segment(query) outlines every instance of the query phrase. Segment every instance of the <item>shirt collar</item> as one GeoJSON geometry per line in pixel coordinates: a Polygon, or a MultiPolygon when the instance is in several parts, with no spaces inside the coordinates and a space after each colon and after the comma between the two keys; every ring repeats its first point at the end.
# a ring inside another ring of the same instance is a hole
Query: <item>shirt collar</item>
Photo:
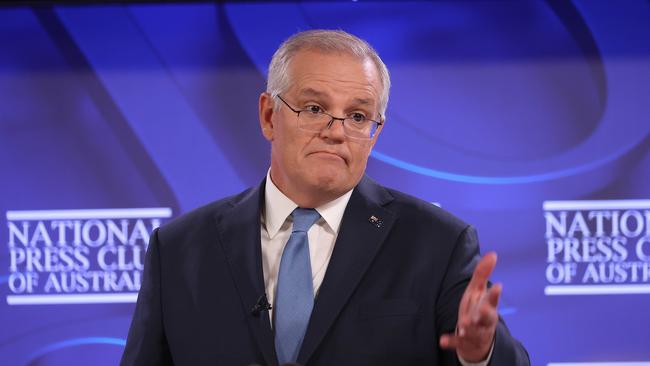
{"type": "MultiPolygon", "coordinates": [[[[298,205],[281,192],[272,181],[270,175],[270,168],[266,176],[265,190],[264,223],[270,238],[273,238],[278,232],[288,217],[298,205]]],[[[353,191],[352,189],[341,196],[320,206],[315,208],[329,227],[334,233],[338,233],[344,212],[353,191]]]]}

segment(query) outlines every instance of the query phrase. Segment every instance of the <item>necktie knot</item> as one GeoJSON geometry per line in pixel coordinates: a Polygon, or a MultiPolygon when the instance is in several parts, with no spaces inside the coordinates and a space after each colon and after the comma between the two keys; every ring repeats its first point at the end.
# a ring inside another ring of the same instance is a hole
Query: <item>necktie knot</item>
{"type": "Polygon", "coordinates": [[[320,218],[320,214],[314,209],[296,208],[291,214],[293,218],[293,232],[307,232],[312,225],[320,218]]]}

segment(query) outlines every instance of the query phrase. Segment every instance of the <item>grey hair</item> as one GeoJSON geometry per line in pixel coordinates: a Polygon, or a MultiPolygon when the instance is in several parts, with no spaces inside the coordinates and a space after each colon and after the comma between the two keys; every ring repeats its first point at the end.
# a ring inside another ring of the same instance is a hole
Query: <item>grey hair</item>
{"type": "MultiPolygon", "coordinates": [[[[390,76],[386,66],[372,46],[365,41],[353,35],[341,30],[309,30],[294,34],[282,43],[273,55],[269,67],[266,93],[270,93],[273,98],[289,89],[290,83],[288,70],[292,57],[300,50],[308,49],[349,54],[363,60],[370,59],[376,66],[382,86],[379,103],[380,113],[384,116],[388,101],[390,86],[390,76]]],[[[275,99],[276,107],[280,106],[275,99]]]]}

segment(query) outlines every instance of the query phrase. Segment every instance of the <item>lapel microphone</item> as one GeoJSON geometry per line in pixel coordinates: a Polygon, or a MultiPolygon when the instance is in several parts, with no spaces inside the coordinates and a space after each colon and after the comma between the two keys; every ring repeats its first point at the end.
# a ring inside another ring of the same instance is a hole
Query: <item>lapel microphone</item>
{"type": "Polygon", "coordinates": [[[258,298],[256,303],[251,309],[251,314],[256,317],[259,317],[262,311],[267,311],[272,309],[271,305],[268,301],[266,294],[263,294],[258,298]]]}

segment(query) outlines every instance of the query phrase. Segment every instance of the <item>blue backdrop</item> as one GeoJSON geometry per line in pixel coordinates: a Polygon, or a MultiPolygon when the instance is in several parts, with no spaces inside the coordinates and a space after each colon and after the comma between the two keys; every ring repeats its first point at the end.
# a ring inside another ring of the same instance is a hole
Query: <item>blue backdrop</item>
{"type": "Polygon", "coordinates": [[[483,250],[497,250],[500,259],[493,279],[505,284],[500,310],[513,333],[528,347],[534,365],[607,362],[611,365],[650,365],[650,58],[650,2],[642,0],[616,1],[573,1],[363,2],[250,3],[0,7],[0,235],[6,244],[0,252],[0,364],[11,365],[115,365],[123,350],[138,285],[140,255],[151,227],[193,208],[259,183],[269,166],[269,146],[259,131],[256,100],[265,86],[266,69],[272,53],[282,40],[299,30],[339,27],[371,42],[390,68],[393,84],[385,128],[368,163],[368,174],[382,183],[440,205],[478,227],[483,250]]]}

